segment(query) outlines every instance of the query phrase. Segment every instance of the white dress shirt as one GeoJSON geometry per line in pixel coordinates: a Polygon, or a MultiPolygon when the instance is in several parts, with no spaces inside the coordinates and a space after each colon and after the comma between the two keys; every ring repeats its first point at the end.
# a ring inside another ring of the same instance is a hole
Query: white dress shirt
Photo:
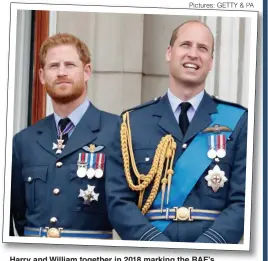
{"type": "Polygon", "coordinates": [[[169,101],[171,105],[172,111],[178,123],[179,123],[179,116],[181,111],[181,107],[179,105],[183,102],[189,102],[191,105],[192,106],[188,109],[187,114],[190,123],[193,118],[196,111],[204,95],[204,90],[199,93],[188,101],[183,101],[181,100],[177,97],[168,89],[168,91],[167,93],[169,101]]]}

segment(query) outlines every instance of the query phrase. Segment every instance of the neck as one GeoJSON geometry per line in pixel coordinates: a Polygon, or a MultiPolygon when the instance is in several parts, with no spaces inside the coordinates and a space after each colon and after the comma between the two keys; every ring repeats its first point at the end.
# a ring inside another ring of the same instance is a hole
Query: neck
{"type": "Polygon", "coordinates": [[[52,100],[52,103],[54,112],[62,118],[64,118],[68,116],[80,105],[84,102],[85,98],[85,96],[82,96],[77,99],[70,102],[64,104],[56,102],[57,101],[52,100]]]}
{"type": "Polygon", "coordinates": [[[205,86],[205,83],[202,83],[198,85],[191,85],[180,82],[176,82],[173,78],[170,78],[170,91],[177,97],[181,100],[184,101],[188,101],[199,93],[204,90],[205,86]]]}

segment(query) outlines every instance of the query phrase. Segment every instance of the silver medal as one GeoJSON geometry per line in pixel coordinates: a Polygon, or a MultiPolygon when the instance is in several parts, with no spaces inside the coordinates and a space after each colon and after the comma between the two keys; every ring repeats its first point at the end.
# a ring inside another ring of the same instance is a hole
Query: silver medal
{"type": "Polygon", "coordinates": [[[208,158],[213,159],[217,156],[217,154],[215,148],[215,135],[209,135],[208,138],[208,143],[209,151],[208,149],[207,154],[208,158]]]}
{"type": "Polygon", "coordinates": [[[90,180],[91,179],[95,176],[95,170],[93,168],[89,168],[87,171],[87,176],[90,180]]]}
{"type": "Polygon", "coordinates": [[[224,149],[218,149],[217,152],[217,156],[220,158],[224,158],[226,155],[226,150],[224,149]]]}
{"type": "Polygon", "coordinates": [[[95,172],[95,177],[97,178],[101,178],[103,175],[103,170],[101,169],[97,169],[95,172]]]}
{"type": "Polygon", "coordinates": [[[86,168],[84,167],[79,167],[77,171],[77,176],[80,178],[84,178],[86,176],[87,172],[86,168]]]}
{"type": "Polygon", "coordinates": [[[217,154],[215,150],[214,149],[210,149],[207,153],[208,158],[213,159],[217,156],[217,154]]]}

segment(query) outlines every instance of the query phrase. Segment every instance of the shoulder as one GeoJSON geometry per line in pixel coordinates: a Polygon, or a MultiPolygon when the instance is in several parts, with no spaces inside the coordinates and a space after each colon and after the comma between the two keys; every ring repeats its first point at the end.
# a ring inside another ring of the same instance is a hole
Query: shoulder
{"type": "Polygon", "coordinates": [[[21,141],[28,139],[26,138],[30,138],[30,139],[35,135],[37,130],[42,129],[47,123],[49,119],[51,119],[52,116],[53,118],[53,114],[50,115],[40,120],[34,124],[24,128],[14,135],[14,139],[17,140],[23,140],[21,141]]]}
{"type": "Polygon", "coordinates": [[[87,111],[86,114],[89,112],[90,112],[90,116],[91,118],[93,114],[94,116],[98,117],[101,117],[101,120],[108,121],[108,120],[110,121],[114,121],[112,120],[116,121],[119,117],[120,116],[113,113],[108,112],[104,110],[102,110],[92,104],[92,101],[87,111]]]}
{"type": "Polygon", "coordinates": [[[107,121],[116,121],[120,118],[119,115],[118,115],[108,112],[100,110],[101,115],[104,120],[107,121]]]}
{"type": "Polygon", "coordinates": [[[32,125],[29,126],[23,129],[19,132],[16,134],[20,134],[29,133],[33,131],[37,131],[36,130],[41,128],[46,125],[47,125],[48,121],[53,117],[53,114],[52,114],[48,116],[42,119],[41,119],[32,125]]]}
{"type": "Polygon", "coordinates": [[[100,120],[101,118],[101,124],[102,128],[109,130],[114,129],[117,125],[117,124],[120,120],[120,116],[112,113],[101,110],[100,111],[100,116],[101,114],[100,120]]]}
{"type": "Polygon", "coordinates": [[[248,122],[248,109],[240,104],[227,101],[217,98],[219,97],[212,96],[213,101],[222,107],[217,106],[218,110],[220,109],[228,116],[226,117],[234,118],[232,119],[236,118],[238,119],[237,126],[246,126],[248,122]]]}
{"type": "Polygon", "coordinates": [[[152,108],[152,106],[156,104],[160,101],[161,97],[162,96],[158,97],[157,97],[154,99],[139,105],[125,110],[121,113],[121,116],[127,112],[144,111],[144,109],[148,109],[152,108]]]}
{"type": "Polygon", "coordinates": [[[248,109],[240,104],[224,100],[217,98],[219,97],[211,96],[213,100],[215,103],[224,105],[229,106],[240,109],[245,111],[249,110],[248,109]]]}

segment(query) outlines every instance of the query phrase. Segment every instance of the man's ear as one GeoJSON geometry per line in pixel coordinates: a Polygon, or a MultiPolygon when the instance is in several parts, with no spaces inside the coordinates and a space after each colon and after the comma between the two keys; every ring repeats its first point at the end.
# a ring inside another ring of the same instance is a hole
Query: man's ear
{"type": "Polygon", "coordinates": [[[210,63],[209,67],[209,71],[211,71],[213,67],[214,59],[213,60],[213,56],[212,54],[210,63]]]}
{"type": "Polygon", "coordinates": [[[86,83],[89,79],[91,75],[92,69],[91,68],[91,64],[86,64],[84,68],[84,79],[86,83]]]}
{"type": "Polygon", "coordinates": [[[43,68],[40,68],[39,71],[39,77],[40,81],[44,86],[45,82],[44,76],[44,72],[43,68]]]}
{"type": "Polygon", "coordinates": [[[172,47],[169,45],[166,51],[165,57],[166,61],[166,62],[170,62],[171,58],[171,55],[172,47]]]}

